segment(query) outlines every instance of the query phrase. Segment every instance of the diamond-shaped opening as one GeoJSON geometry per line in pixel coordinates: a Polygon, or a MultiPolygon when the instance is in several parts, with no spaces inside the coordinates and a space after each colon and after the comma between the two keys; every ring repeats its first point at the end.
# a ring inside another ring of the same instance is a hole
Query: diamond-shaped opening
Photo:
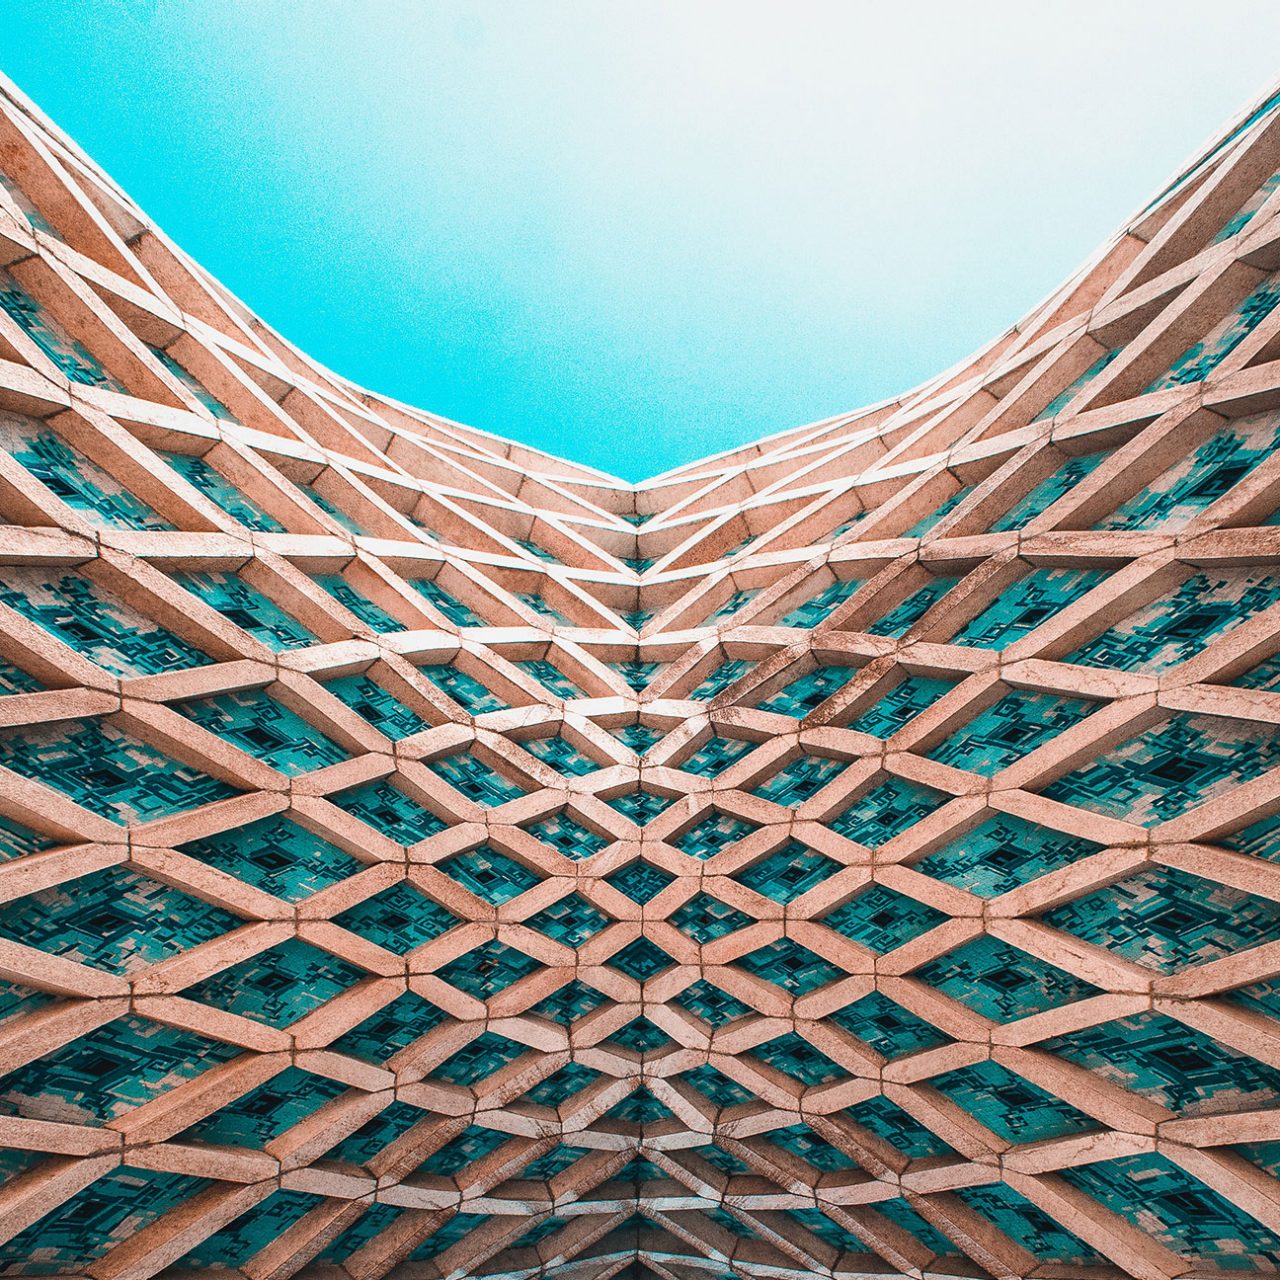
{"type": "Polygon", "coordinates": [[[842,935],[878,953],[891,951],[939,924],[947,918],[935,909],[879,884],[872,884],[848,902],[823,918],[823,923],[842,935]]]}
{"type": "Polygon", "coordinates": [[[9,566],[0,571],[0,601],[103,669],[122,676],[154,674],[208,664],[213,660],[183,639],[161,627],[83,575],[65,570],[52,570],[42,566],[9,566]]]}
{"type": "Polygon", "coordinates": [[[418,669],[423,676],[470,714],[479,715],[494,711],[505,709],[508,705],[473,676],[450,664],[421,665],[418,669]]]}
{"type": "Polygon", "coordinates": [[[169,758],[147,744],[102,721],[83,719],[36,724],[0,733],[0,764],[24,777],[51,787],[82,807],[119,825],[165,817],[238,794],[233,787],[169,758]]]}
{"type": "Polygon", "coordinates": [[[753,1100],[755,1095],[710,1064],[706,1064],[681,1074],[681,1078],[720,1109],[741,1105],[753,1100]]]}
{"type": "Polygon", "coordinates": [[[533,1225],[516,1240],[506,1247],[511,1250],[528,1249],[535,1247],[563,1226],[566,1219],[553,1215],[533,1225]]]}
{"type": "Polygon", "coordinates": [[[643,691],[656,677],[666,664],[657,662],[646,662],[635,660],[616,662],[606,664],[619,675],[627,686],[637,692],[643,691]]]}
{"type": "Polygon", "coordinates": [[[3,1112],[27,1118],[66,1122],[68,1116],[91,1116],[104,1123],[216,1065],[233,1059],[242,1049],[127,1014],[7,1073],[0,1082],[3,1112]]]}
{"type": "Polygon", "coordinates": [[[209,732],[288,776],[294,776],[348,759],[348,752],[296,713],[261,690],[244,690],[224,693],[177,704],[175,710],[209,732]]]}
{"type": "Polygon", "coordinates": [[[915,870],[983,897],[997,896],[1097,852],[1101,845],[1033,824],[1015,816],[998,814],[914,864],[915,870]]]}
{"type": "Polygon", "coordinates": [[[869,1252],[865,1244],[854,1234],[835,1222],[820,1210],[816,1208],[796,1208],[784,1211],[790,1218],[828,1245],[842,1253],[865,1253],[869,1252]]]}
{"type": "Polygon", "coordinates": [[[510,1134],[476,1125],[472,1125],[431,1155],[417,1169],[416,1173],[442,1177],[452,1177],[468,1166],[494,1151],[512,1138],[510,1134]]]}
{"type": "Polygon", "coordinates": [[[576,948],[607,926],[610,922],[608,918],[595,909],[592,905],[577,894],[573,893],[553,904],[525,922],[532,928],[561,943],[576,948]]]}
{"type": "Polygon", "coordinates": [[[955,1193],[961,1201],[1000,1227],[1017,1243],[1040,1259],[1059,1265],[1081,1266],[1102,1264],[1105,1260],[1093,1249],[1012,1188],[1003,1183],[995,1183],[980,1187],[960,1188],[955,1193]]]}
{"type": "Polygon", "coordinates": [[[671,923],[699,943],[704,944],[746,927],[754,922],[751,918],[705,893],[701,893],[681,906],[670,918],[671,923]]]}
{"type": "Polygon", "coordinates": [[[838,834],[872,848],[885,844],[934,811],[947,801],[948,797],[931,789],[892,776],[865,793],[840,815],[825,824],[838,834]]]}
{"type": "Polygon", "coordinates": [[[585,693],[577,684],[547,660],[524,660],[514,664],[558,699],[567,700],[585,697],[585,693]]]}
{"type": "Polygon", "coordinates": [[[605,1114],[605,1118],[635,1124],[650,1124],[672,1116],[671,1111],[644,1086],[640,1086],[631,1094],[613,1107],[605,1114]]]}
{"type": "Polygon", "coordinates": [[[362,865],[345,852],[299,825],[283,817],[270,817],[181,846],[181,851],[233,876],[256,888],[294,902],[358,872],[362,865]]]}
{"type": "Polygon", "coordinates": [[[781,805],[795,808],[806,802],[847,768],[847,762],[824,757],[805,754],[781,768],[770,777],[753,789],[752,794],[781,805]]]}
{"type": "Polygon", "coordinates": [[[0,1245],[0,1262],[15,1275],[14,1266],[30,1274],[34,1259],[49,1259],[42,1266],[44,1273],[69,1273],[74,1266],[84,1275],[83,1266],[149,1225],[166,1212],[185,1203],[211,1185],[208,1180],[175,1174],[153,1173],[124,1166],[108,1172],[0,1245]],[[92,1223],[92,1235],[85,1231],[85,1223],[92,1223]]]}
{"type": "Polygon", "coordinates": [[[610,958],[607,963],[638,982],[646,981],[668,968],[674,963],[667,954],[647,938],[641,936],[610,958]]]}
{"type": "Polygon", "coordinates": [[[289,939],[261,953],[209,977],[182,991],[184,997],[279,1027],[287,1026],[364,978],[365,973],[343,960],[297,939],[289,939]]]}
{"type": "Polygon", "coordinates": [[[903,636],[925,616],[932,606],[956,585],[960,578],[937,576],[910,594],[894,608],[880,618],[870,623],[866,629],[870,634],[899,638],[903,636]]]}
{"type": "Polygon", "coordinates": [[[409,585],[421,595],[455,626],[482,626],[486,623],[477,613],[433,579],[423,578],[409,578],[409,585]]]}
{"type": "Polygon", "coordinates": [[[650,1052],[668,1043],[669,1039],[668,1035],[642,1016],[632,1021],[611,1037],[614,1042],[635,1052],[643,1053],[650,1052]]]}
{"type": "Polygon", "coordinates": [[[809,1087],[814,1087],[849,1074],[846,1070],[794,1032],[789,1032],[750,1051],[758,1060],[809,1087]]]}
{"type": "Polygon", "coordinates": [[[850,579],[833,581],[808,600],[788,613],[777,622],[777,626],[812,629],[818,625],[855,593],[862,584],[861,580],[850,579]]]}
{"type": "Polygon", "coordinates": [[[707,859],[736,843],[760,828],[733,815],[714,810],[687,830],[670,840],[674,846],[690,856],[707,859]]]}
{"type": "Polygon", "coordinates": [[[731,659],[722,663],[715,668],[687,695],[690,700],[703,701],[710,701],[717,697],[758,665],[756,662],[743,659],[731,659]]]}
{"type": "Polygon", "coordinates": [[[584,776],[598,770],[601,766],[593,759],[583,753],[562,735],[525,740],[520,744],[525,751],[565,776],[584,776]]]}
{"type": "Polygon", "coordinates": [[[960,730],[927,753],[929,758],[951,766],[991,776],[1091,715],[1100,704],[1082,699],[1062,697],[1037,691],[1013,690],[976,715],[960,730]]]}
{"type": "Polygon", "coordinates": [[[614,736],[637,755],[643,756],[659,741],[665,736],[663,732],[641,723],[635,722],[618,727],[611,731],[614,736]]]}
{"type": "Polygon", "coordinates": [[[548,1018],[562,1025],[569,1025],[606,1003],[606,997],[578,979],[574,979],[532,1008],[532,1013],[548,1018]]]}
{"type": "Polygon", "coordinates": [[[932,1079],[929,1085],[1007,1141],[1020,1143],[1045,1140],[1098,1128],[1098,1122],[995,1062],[986,1060],[932,1079]]]}
{"type": "Polygon", "coordinates": [[[465,1238],[489,1220],[488,1215],[457,1213],[418,1245],[406,1261],[425,1261],[433,1259],[450,1247],[465,1238]]]}
{"type": "Polygon", "coordinates": [[[353,1224],[336,1236],[316,1258],[316,1262],[331,1263],[343,1263],[375,1238],[393,1226],[403,1213],[408,1212],[404,1207],[375,1201],[365,1209],[353,1224]]]}
{"type": "Polygon", "coordinates": [[[1165,973],[1244,951],[1280,936],[1280,904],[1175,869],[1152,868],[1052,910],[1043,917],[1043,922],[1138,964],[1165,973]]]}
{"type": "Polygon", "coordinates": [[[397,741],[424,731],[429,727],[426,721],[366,675],[351,675],[323,682],[323,687],[346,705],[385,737],[397,741]]]}
{"type": "Polygon", "coordinates": [[[1066,1004],[1098,993],[1098,989],[1082,979],[1033,957],[1013,946],[989,935],[984,935],[931,962],[916,972],[914,976],[985,1017],[1002,1022],[1024,1017],[1066,1004]]]}
{"type": "MultiPolygon", "coordinates": [[[[649,1159],[642,1157],[634,1157],[619,1170],[610,1181],[638,1184],[666,1178],[667,1174],[649,1159]]],[[[648,1272],[644,1280],[654,1273],[648,1272]]],[[[638,1273],[642,1270],[636,1267],[638,1273]]]]}
{"type": "Polygon", "coordinates": [[[831,1021],[848,1031],[884,1057],[890,1060],[946,1043],[948,1038],[931,1024],[893,1002],[877,990],[832,1015],[831,1021]]]}
{"type": "Polygon", "coordinates": [[[226,911],[153,880],[119,868],[108,868],[0,905],[0,934],[29,946],[116,973],[125,973],[168,959],[240,926],[243,922],[226,911]]]}
{"type": "Polygon", "coordinates": [[[372,630],[382,634],[397,633],[407,630],[407,626],[350,584],[341,574],[313,575],[312,581],[372,630]]]}
{"type": "Polygon", "coordinates": [[[274,651],[299,649],[316,643],[316,637],[304,626],[265,595],[233,573],[211,571],[207,572],[176,572],[172,574],[174,581],[236,626],[250,634],[274,651]]]}
{"type": "Polygon", "coordinates": [[[907,675],[886,694],[846,725],[849,729],[887,739],[933,704],[954,686],[955,682],[911,675],[907,675]]]}
{"type": "Polygon", "coordinates": [[[822,1172],[840,1172],[858,1167],[855,1159],[803,1123],[797,1123],[771,1132],[767,1136],[768,1141],[782,1150],[805,1161],[822,1172]]]}
{"type": "Polygon", "coordinates": [[[1214,1040],[1192,1027],[1160,1014],[1144,1012],[1045,1041],[1041,1048],[1087,1069],[1101,1077],[1183,1115],[1214,1114],[1250,1105],[1252,1098],[1267,1106],[1280,1090],[1280,1071],[1237,1049],[1214,1040]]]}
{"type": "Polygon", "coordinates": [[[654,898],[676,878],[669,873],[643,860],[637,860],[605,879],[607,883],[635,903],[645,905],[654,898]]]}
{"type": "Polygon", "coordinates": [[[562,1173],[588,1152],[587,1148],[560,1145],[530,1163],[518,1176],[523,1180],[547,1181],[562,1173]]]}
{"type": "Polygon", "coordinates": [[[426,761],[426,767],[470,800],[486,806],[496,806],[521,797],[525,790],[508,780],[470,752],[426,761]]]}
{"type": "Polygon", "coordinates": [[[184,1269],[220,1268],[245,1263],[294,1226],[310,1212],[323,1206],[323,1200],[313,1193],[278,1190],[202,1241],[179,1261],[178,1265],[184,1269]]]}
{"type": "Polygon", "coordinates": [[[1105,571],[1064,568],[1043,568],[1034,570],[1002,590],[998,599],[961,628],[950,642],[958,645],[1003,649],[1034,630],[1100,583],[1108,576],[1105,571]]]}
{"type": "Polygon", "coordinates": [[[575,860],[583,860],[598,853],[612,842],[610,837],[602,836],[574,819],[566,810],[561,811],[522,828],[536,838],[553,847],[563,854],[575,860]]]}
{"type": "Polygon", "coordinates": [[[541,878],[522,864],[485,844],[476,849],[455,856],[437,865],[439,870],[473,893],[494,905],[499,905],[512,899],[541,882],[541,878]]]}
{"type": "Polygon", "coordinates": [[[796,995],[803,995],[824,985],[844,974],[841,969],[789,938],[782,938],[739,959],[735,963],[749,973],[783,988],[796,995]]]}
{"type": "Polygon", "coordinates": [[[437,972],[439,978],[478,999],[487,999],[541,967],[536,960],[495,940],[490,940],[472,951],[452,961],[437,972]]]}
{"type": "Polygon", "coordinates": [[[183,1131],[178,1139],[260,1149],[314,1112],[346,1091],[347,1085],[291,1066],[261,1085],[183,1131]]]}
{"type": "Polygon", "coordinates": [[[912,1159],[950,1154],[953,1149],[913,1116],[883,1095],[877,1095],[848,1109],[844,1114],[851,1120],[885,1142],[896,1151],[912,1159]]]}
{"type": "Polygon", "coordinates": [[[753,1011],[750,1007],[703,979],[699,979],[676,997],[674,1002],[715,1028],[722,1026],[753,1011]]]}
{"type": "Polygon", "coordinates": [[[672,798],[660,796],[642,789],[639,789],[606,801],[611,808],[629,819],[638,826],[643,826],[652,821],[673,804],[672,798]]]}
{"type": "Polygon", "coordinates": [[[398,954],[403,954],[441,935],[458,922],[452,914],[405,882],[401,882],[335,916],[335,923],[398,954]]]}
{"type": "Polygon", "coordinates": [[[926,1220],[903,1197],[888,1201],[876,1201],[875,1210],[895,1225],[910,1233],[937,1256],[954,1256],[963,1253],[943,1233],[926,1220]]]}
{"type": "Polygon", "coordinates": [[[469,1086],[489,1077],[529,1050],[526,1046],[495,1033],[486,1031],[429,1073],[431,1079],[461,1086],[469,1086]]]}
{"type": "Polygon", "coordinates": [[[389,780],[384,779],[359,786],[328,797],[331,802],[394,841],[404,845],[412,845],[445,829],[446,824],[389,780]]]}
{"type": "Polygon", "coordinates": [[[820,666],[786,685],[776,693],[757,704],[760,710],[770,711],[802,719],[848,683],[857,673],[855,668],[839,666],[820,666]]]}
{"type": "Polygon", "coordinates": [[[375,1116],[324,1154],[323,1159],[336,1160],[363,1165],[374,1159],[417,1124],[429,1118],[429,1113],[401,1101],[392,1101],[375,1116]]]}
{"type": "Polygon", "coordinates": [[[599,1072],[575,1062],[570,1062],[529,1090],[525,1095],[526,1099],[539,1105],[557,1108],[599,1077],[599,1072]]]}
{"type": "Polygon", "coordinates": [[[335,1041],[331,1047],[335,1050],[381,1063],[446,1021],[448,1014],[413,992],[407,992],[366,1019],[335,1041]]]}
{"type": "Polygon", "coordinates": [[[799,841],[791,839],[779,849],[735,875],[734,880],[776,902],[785,904],[791,902],[839,871],[842,865],[825,855],[812,850],[799,841]]]}
{"type": "Polygon", "coordinates": [[[744,756],[751,752],[757,744],[752,741],[713,736],[700,746],[678,766],[685,772],[704,777],[717,777],[744,756]]]}

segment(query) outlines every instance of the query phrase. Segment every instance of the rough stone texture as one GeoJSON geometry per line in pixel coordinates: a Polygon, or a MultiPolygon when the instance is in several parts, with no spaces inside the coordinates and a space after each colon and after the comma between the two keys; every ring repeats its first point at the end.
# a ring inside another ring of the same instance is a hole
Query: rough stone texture
{"type": "Polygon", "coordinates": [[[386,400],[312,364],[211,281],[17,92],[0,99],[0,1096],[0,1272],[127,1280],[227,1270],[254,1279],[552,1275],[601,1280],[630,1268],[672,1279],[808,1276],[1169,1277],[1280,1269],[1280,222],[1278,98],[1254,107],[1058,292],[970,361],[891,403],[779,435],[634,486],[386,400]]]}

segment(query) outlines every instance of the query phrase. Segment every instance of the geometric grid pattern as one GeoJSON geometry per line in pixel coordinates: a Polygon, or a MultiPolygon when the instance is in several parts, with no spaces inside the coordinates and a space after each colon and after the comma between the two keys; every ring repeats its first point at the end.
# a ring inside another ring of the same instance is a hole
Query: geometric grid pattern
{"type": "Polygon", "coordinates": [[[899,398],[630,484],[363,391],[306,358],[203,273],[15,89],[2,90],[0,117],[0,1274],[146,1277],[582,1277],[989,1276],[1170,1278],[1280,1269],[1280,139],[1280,94],[1256,103],[1052,297],[969,361],[899,398]]]}

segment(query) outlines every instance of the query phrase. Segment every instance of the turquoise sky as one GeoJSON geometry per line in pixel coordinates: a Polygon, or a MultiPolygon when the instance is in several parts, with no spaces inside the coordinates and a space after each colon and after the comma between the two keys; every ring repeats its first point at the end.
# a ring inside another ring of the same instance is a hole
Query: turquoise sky
{"type": "Polygon", "coordinates": [[[336,370],[374,389],[635,480],[721,448],[895,394],[957,360],[1017,319],[1073,268],[1226,118],[1280,74],[1280,4],[1126,0],[962,4],[650,3],[592,0],[482,3],[291,0],[9,0],[0,11],[0,67],[103,165],[178,242],[293,342],[336,370]]]}

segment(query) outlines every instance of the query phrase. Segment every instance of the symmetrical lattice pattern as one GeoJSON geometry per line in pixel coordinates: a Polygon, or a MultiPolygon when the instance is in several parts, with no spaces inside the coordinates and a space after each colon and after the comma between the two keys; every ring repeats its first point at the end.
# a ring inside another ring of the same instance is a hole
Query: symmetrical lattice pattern
{"type": "Polygon", "coordinates": [[[1167,1280],[1280,1269],[1280,95],[1249,110],[1059,292],[966,364],[887,404],[775,437],[634,486],[388,401],[314,365],[209,279],[16,91],[2,93],[0,119],[0,1275],[313,1277],[317,1280],[657,1276],[670,1280],[882,1275],[1167,1280]]]}

